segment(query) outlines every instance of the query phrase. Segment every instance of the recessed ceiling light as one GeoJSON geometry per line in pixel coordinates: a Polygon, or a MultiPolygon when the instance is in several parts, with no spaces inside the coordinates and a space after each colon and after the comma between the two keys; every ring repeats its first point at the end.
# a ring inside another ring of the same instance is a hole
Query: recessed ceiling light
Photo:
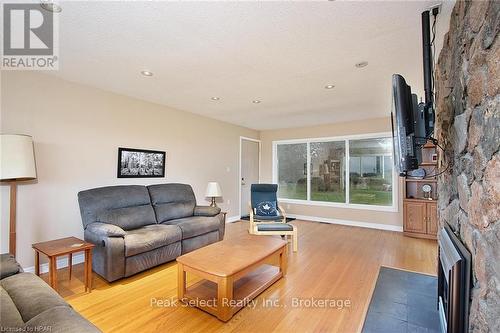
{"type": "Polygon", "coordinates": [[[355,67],[360,68],[366,67],[368,64],[368,62],[367,61],[363,61],[358,63],[357,64],[356,62],[355,67]]]}
{"type": "Polygon", "coordinates": [[[140,72],[142,73],[141,74],[144,76],[149,77],[153,76],[153,73],[149,71],[145,70],[144,70],[140,72]]]}
{"type": "Polygon", "coordinates": [[[57,4],[50,1],[44,0],[42,0],[40,4],[41,7],[46,10],[50,12],[56,13],[60,13],[62,10],[62,8],[57,4]]]}
{"type": "Polygon", "coordinates": [[[336,86],[335,85],[329,84],[330,85],[326,85],[325,88],[326,89],[332,89],[336,86]]]}
{"type": "Polygon", "coordinates": [[[211,97],[211,100],[216,101],[220,100],[220,97],[211,97]]]}
{"type": "Polygon", "coordinates": [[[252,103],[257,104],[261,103],[261,101],[259,100],[253,100],[252,103]]]}

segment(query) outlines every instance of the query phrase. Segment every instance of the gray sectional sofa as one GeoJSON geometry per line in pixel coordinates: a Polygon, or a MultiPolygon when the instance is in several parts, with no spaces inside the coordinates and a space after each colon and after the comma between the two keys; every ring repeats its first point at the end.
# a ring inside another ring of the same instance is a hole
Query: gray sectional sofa
{"type": "Polygon", "coordinates": [[[0,332],[47,332],[56,333],[63,332],[86,333],[96,333],[101,331],[76,312],[46,283],[36,275],[29,273],[24,273],[13,257],[8,254],[1,254],[0,259],[0,332]]]}
{"type": "Polygon", "coordinates": [[[173,183],[147,186],[133,185],[103,187],[78,192],[78,198],[84,230],[84,239],[96,245],[93,251],[93,270],[110,282],[129,276],[174,259],[183,254],[223,239],[225,228],[225,217],[218,207],[197,206],[195,196],[190,185],[173,183]]]}

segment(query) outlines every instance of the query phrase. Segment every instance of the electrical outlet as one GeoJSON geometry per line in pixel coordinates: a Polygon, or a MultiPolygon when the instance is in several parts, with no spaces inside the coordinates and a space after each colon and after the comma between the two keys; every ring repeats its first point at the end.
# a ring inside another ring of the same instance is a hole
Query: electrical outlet
{"type": "Polygon", "coordinates": [[[229,166],[226,167],[226,172],[228,172],[228,174],[231,170],[229,166]]]}
{"type": "Polygon", "coordinates": [[[230,205],[231,203],[230,199],[227,200],[227,205],[230,205]]]}

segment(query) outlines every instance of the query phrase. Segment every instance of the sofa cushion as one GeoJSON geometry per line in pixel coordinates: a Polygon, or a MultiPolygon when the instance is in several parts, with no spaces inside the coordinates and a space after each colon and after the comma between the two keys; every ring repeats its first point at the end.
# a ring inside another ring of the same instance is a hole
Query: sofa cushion
{"type": "Polygon", "coordinates": [[[182,239],[186,239],[208,233],[214,231],[218,231],[220,220],[218,216],[211,217],[197,216],[194,216],[185,218],[172,220],[166,222],[165,224],[169,224],[178,226],[182,232],[182,239]]]}
{"type": "Polygon", "coordinates": [[[24,326],[24,323],[20,314],[17,308],[8,293],[0,285],[0,327],[3,329],[8,329],[15,332],[14,328],[18,328],[24,326]]]}
{"type": "Polygon", "coordinates": [[[99,236],[106,237],[122,237],[126,235],[126,232],[120,227],[116,225],[112,224],[96,222],[97,223],[92,223],[87,225],[86,231],[93,233],[99,236]]]}
{"type": "Polygon", "coordinates": [[[31,319],[26,324],[24,332],[31,332],[44,331],[39,328],[50,328],[49,333],[64,333],[68,332],[81,333],[94,333],[101,332],[98,328],[84,318],[79,314],[67,306],[58,306],[46,310],[31,319]]]}
{"type": "Polygon", "coordinates": [[[20,273],[1,280],[0,284],[10,296],[25,323],[37,315],[48,309],[58,306],[68,306],[66,302],[46,283],[41,279],[35,275],[30,273],[20,273]]]}
{"type": "Polygon", "coordinates": [[[181,230],[178,226],[172,225],[150,225],[137,229],[128,231],[124,237],[125,243],[125,256],[128,257],[149,251],[177,242],[181,241],[181,230]]]}
{"type": "Polygon", "coordinates": [[[124,186],[111,186],[91,189],[79,192],[78,197],[82,220],[85,229],[89,223],[100,222],[115,224],[110,222],[116,221],[121,228],[123,223],[127,229],[144,225],[155,223],[154,212],[152,215],[150,210],[147,206],[151,204],[148,190],[145,186],[135,185],[126,185],[124,186]],[[122,208],[138,207],[137,209],[121,210],[122,208]],[[111,210],[118,210],[114,212],[106,213],[111,210]],[[125,216],[132,213],[133,217],[125,216]]]}
{"type": "Polygon", "coordinates": [[[143,206],[138,206],[119,208],[104,211],[99,214],[97,218],[97,222],[110,224],[118,226],[124,230],[130,230],[139,228],[143,226],[149,225],[156,224],[155,214],[153,209],[151,205],[141,205],[143,206]]]}
{"type": "Polygon", "coordinates": [[[221,208],[219,207],[203,206],[196,206],[194,210],[194,215],[197,216],[214,216],[218,215],[221,211],[221,208]]]}
{"type": "Polygon", "coordinates": [[[6,253],[7,254],[1,254],[0,257],[0,279],[22,272],[21,266],[16,261],[14,256],[6,253]]]}
{"type": "Polygon", "coordinates": [[[218,231],[214,231],[205,234],[190,238],[183,239],[182,242],[182,254],[186,254],[187,253],[216,242],[220,240],[218,231]]]}
{"type": "Polygon", "coordinates": [[[293,231],[293,225],[286,223],[268,223],[264,224],[261,224],[257,225],[257,230],[260,231],[293,231]]]}
{"type": "Polygon", "coordinates": [[[174,260],[181,255],[181,242],[176,242],[153,250],[125,258],[125,276],[130,276],[137,273],[161,264],[174,260]]]}
{"type": "Polygon", "coordinates": [[[283,220],[283,216],[281,215],[272,216],[254,215],[254,220],[257,221],[279,221],[283,220]]]}
{"type": "Polygon", "coordinates": [[[171,183],[173,184],[166,184],[152,185],[147,187],[150,193],[151,201],[155,211],[158,224],[170,220],[193,216],[195,205],[196,207],[196,201],[191,185],[171,183]]]}

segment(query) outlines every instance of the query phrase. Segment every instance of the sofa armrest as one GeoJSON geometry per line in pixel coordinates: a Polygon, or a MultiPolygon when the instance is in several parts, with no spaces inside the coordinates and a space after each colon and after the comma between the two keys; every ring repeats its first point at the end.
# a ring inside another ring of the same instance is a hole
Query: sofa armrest
{"type": "Polygon", "coordinates": [[[5,253],[7,254],[1,254],[0,257],[0,279],[6,278],[7,277],[18,273],[23,272],[23,271],[21,267],[15,259],[14,255],[9,254],[5,253]]]}
{"type": "Polygon", "coordinates": [[[221,211],[221,208],[217,207],[205,206],[196,206],[194,210],[194,216],[207,216],[209,217],[218,215],[221,211]]]}
{"type": "Polygon", "coordinates": [[[112,224],[96,222],[87,225],[86,230],[97,235],[107,237],[123,237],[127,234],[126,233],[123,229],[118,226],[112,224]]]}
{"type": "Polygon", "coordinates": [[[94,271],[103,277],[109,282],[125,277],[125,242],[124,237],[111,237],[91,231],[87,226],[84,232],[84,239],[87,241],[96,245],[92,250],[93,254],[92,266],[94,271]]]}

